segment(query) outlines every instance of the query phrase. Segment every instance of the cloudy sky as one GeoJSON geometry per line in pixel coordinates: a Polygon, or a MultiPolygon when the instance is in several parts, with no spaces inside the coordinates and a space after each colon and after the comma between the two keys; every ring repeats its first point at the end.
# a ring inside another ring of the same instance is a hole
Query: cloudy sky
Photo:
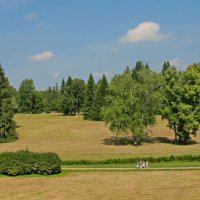
{"type": "Polygon", "coordinates": [[[152,69],[158,72],[161,71],[162,63],[167,59],[180,70],[184,70],[188,65],[196,62],[200,62],[200,0],[0,0],[0,61],[12,85],[18,88],[22,80],[29,78],[33,79],[35,84],[36,88],[42,90],[61,82],[62,78],[66,79],[69,74],[74,78],[81,78],[86,80],[91,72],[97,81],[104,72],[109,79],[115,74],[119,74],[128,66],[133,67],[136,61],[141,60],[148,63],[152,69]]]}

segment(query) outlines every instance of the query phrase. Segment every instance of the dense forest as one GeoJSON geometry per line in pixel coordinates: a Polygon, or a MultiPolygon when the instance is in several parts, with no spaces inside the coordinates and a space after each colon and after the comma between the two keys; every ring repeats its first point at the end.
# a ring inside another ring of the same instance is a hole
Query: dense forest
{"type": "Polygon", "coordinates": [[[190,135],[196,135],[199,128],[200,118],[200,64],[189,65],[185,71],[178,71],[175,66],[171,66],[168,61],[164,62],[162,70],[160,73],[153,71],[148,64],[138,60],[133,68],[127,67],[122,74],[115,75],[108,84],[105,74],[96,84],[91,73],[87,82],[78,78],[72,79],[70,75],[60,83],[52,87],[51,86],[45,91],[40,91],[36,90],[32,79],[26,79],[22,81],[18,90],[9,85],[8,79],[5,76],[2,66],[0,66],[0,142],[12,141],[17,138],[15,131],[15,122],[12,120],[14,113],[38,114],[43,112],[48,113],[54,112],[72,116],[75,115],[83,115],[83,119],[87,120],[104,121],[109,126],[110,130],[118,134],[131,134],[136,145],[140,143],[145,138],[146,134],[145,130],[156,123],[156,115],[160,115],[164,118],[168,120],[168,125],[174,132],[176,143],[185,144],[191,141],[190,135]]]}

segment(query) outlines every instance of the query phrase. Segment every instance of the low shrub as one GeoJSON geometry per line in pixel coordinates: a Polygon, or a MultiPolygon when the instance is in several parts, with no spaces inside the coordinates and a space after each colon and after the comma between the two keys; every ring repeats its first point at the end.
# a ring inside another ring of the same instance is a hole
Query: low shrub
{"type": "Polygon", "coordinates": [[[19,175],[32,174],[37,174],[46,175],[55,174],[61,172],[61,161],[58,155],[54,153],[36,153],[28,151],[20,150],[22,151],[14,152],[9,152],[1,153],[0,156],[0,173],[6,175],[15,176],[19,175]]]}

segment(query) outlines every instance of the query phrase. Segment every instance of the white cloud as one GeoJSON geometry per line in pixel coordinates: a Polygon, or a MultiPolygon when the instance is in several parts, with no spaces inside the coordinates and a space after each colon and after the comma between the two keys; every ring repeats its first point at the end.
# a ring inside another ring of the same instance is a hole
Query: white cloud
{"type": "Polygon", "coordinates": [[[38,14],[36,13],[29,13],[26,17],[27,20],[37,20],[38,18],[38,14]]]}
{"type": "Polygon", "coordinates": [[[42,52],[39,54],[31,56],[31,60],[34,61],[38,62],[43,61],[45,61],[53,59],[55,56],[53,53],[54,52],[49,51],[46,51],[42,52]]]}
{"type": "Polygon", "coordinates": [[[145,22],[141,23],[136,27],[132,29],[129,30],[126,35],[125,35],[121,38],[120,38],[119,42],[122,43],[133,43],[145,41],[157,42],[167,38],[170,36],[167,34],[160,33],[160,25],[154,22],[148,21],[150,22],[145,22]]]}
{"type": "Polygon", "coordinates": [[[183,63],[182,59],[178,58],[174,58],[169,60],[170,65],[178,67],[182,65],[183,63]]]}

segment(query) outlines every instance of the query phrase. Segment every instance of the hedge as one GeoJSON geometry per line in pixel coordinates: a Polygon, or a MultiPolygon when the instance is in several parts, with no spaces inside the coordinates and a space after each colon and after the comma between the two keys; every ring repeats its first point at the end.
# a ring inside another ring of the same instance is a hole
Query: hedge
{"type": "Polygon", "coordinates": [[[200,161],[200,155],[193,156],[191,155],[184,155],[178,156],[170,155],[172,156],[158,157],[143,157],[125,158],[121,158],[102,160],[97,161],[93,160],[70,160],[62,161],[62,165],[89,165],[106,164],[120,164],[135,163],[140,160],[147,160],[152,163],[159,162],[164,162],[181,161],[200,161]]]}
{"type": "Polygon", "coordinates": [[[58,155],[57,154],[48,152],[49,153],[36,153],[28,151],[20,150],[22,151],[14,152],[8,152],[0,153],[0,174],[8,175],[13,176],[31,174],[38,174],[45,175],[56,174],[60,172],[61,172],[61,161],[58,155]]]}

